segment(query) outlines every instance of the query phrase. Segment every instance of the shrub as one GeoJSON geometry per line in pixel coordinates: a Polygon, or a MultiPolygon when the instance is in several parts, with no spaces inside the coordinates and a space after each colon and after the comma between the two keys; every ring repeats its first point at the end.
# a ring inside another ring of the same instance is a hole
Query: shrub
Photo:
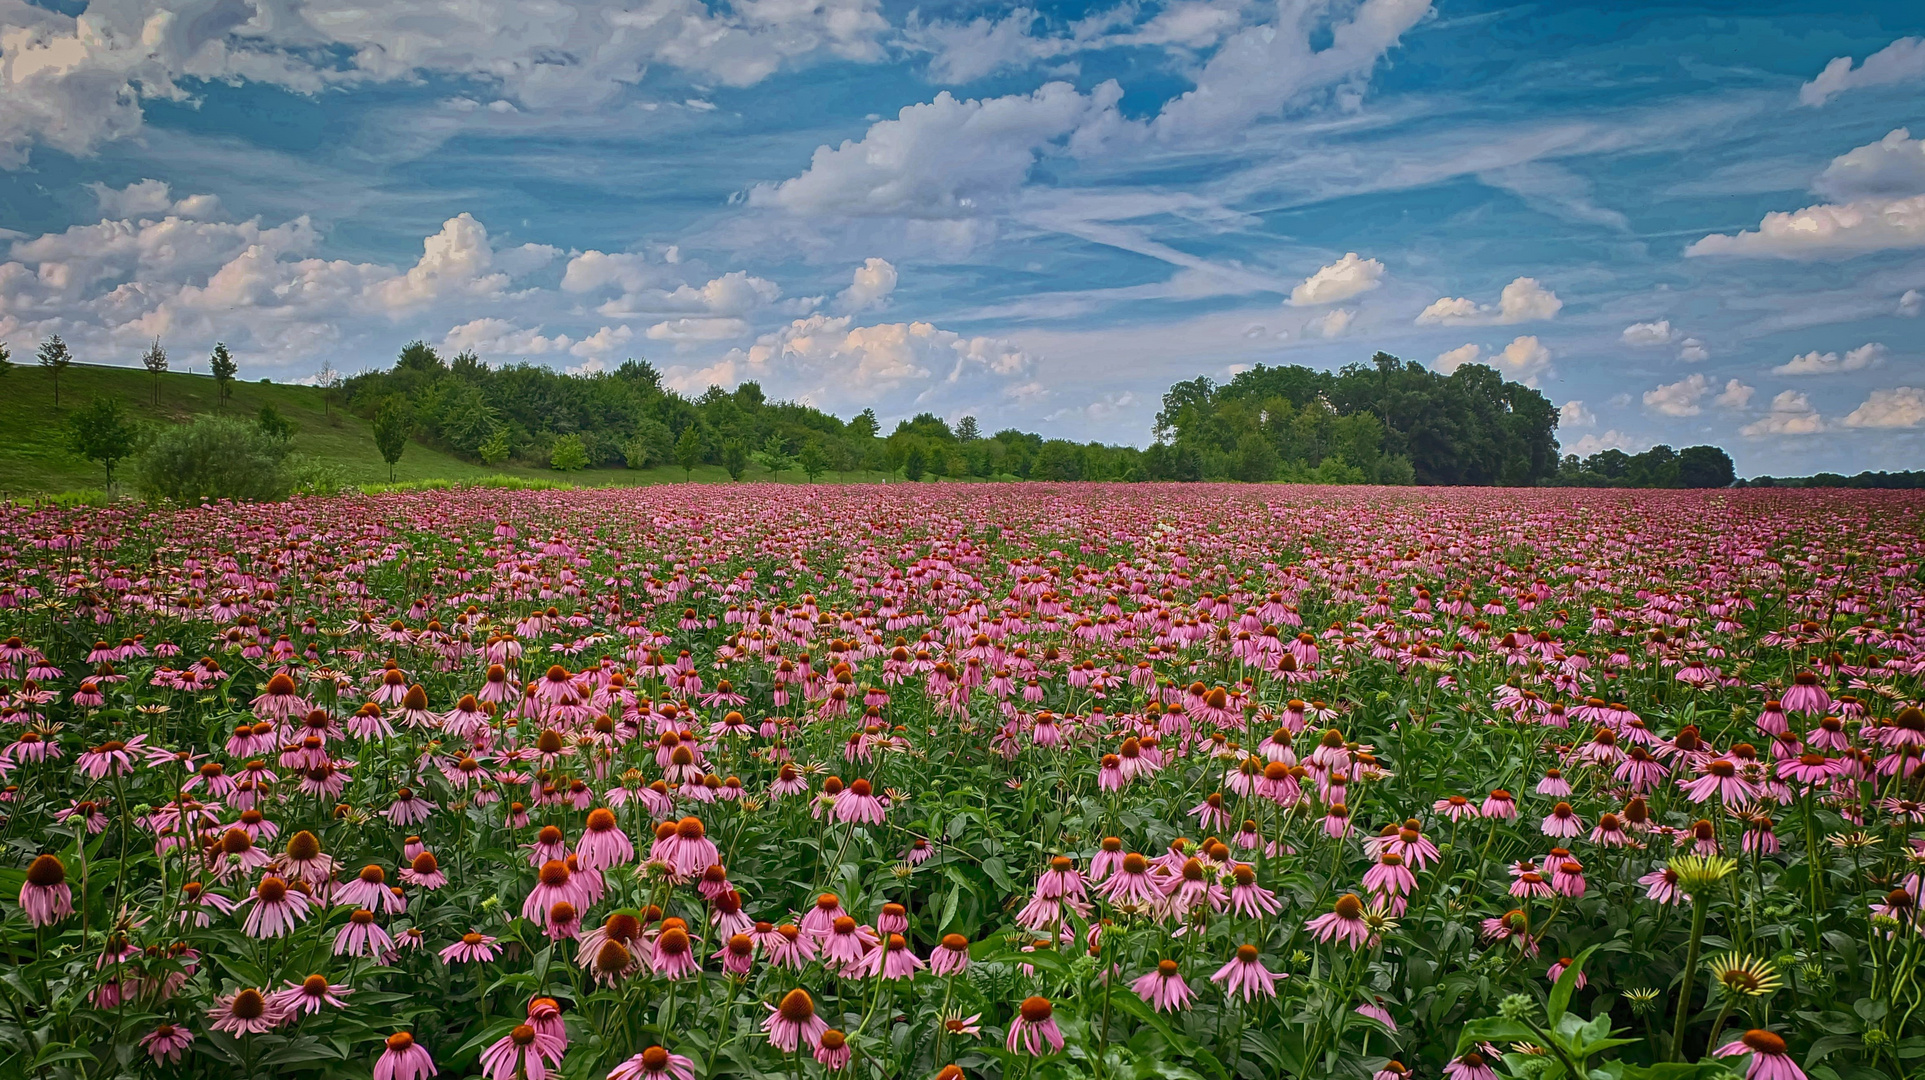
{"type": "Polygon", "coordinates": [[[561,471],[578,471],[590,465],[590,458],[581,436],[577,434],[567,434],[556,439],[551,450],[549,460],[551,468],[561,471]]]}
{"type": "Polygon", "coordinates": [[[286,463],[294,492],[302,495],[321,496],[339,494],[349,486],[344,471],[335,463],[303,454],[296,453],[288,456],[286,463]]]}
{"type": "Polygon", "coordinates": [[[208,499],[231,499],[239,501],[265,501],[285,498],[294,487],[294,476],[288,465],[285,447],[254,424],[226,417],[200,416],[191,423],[160,431],[135,464],[135,484],[145,496],[180,502],[195,502],[208,499]]]}

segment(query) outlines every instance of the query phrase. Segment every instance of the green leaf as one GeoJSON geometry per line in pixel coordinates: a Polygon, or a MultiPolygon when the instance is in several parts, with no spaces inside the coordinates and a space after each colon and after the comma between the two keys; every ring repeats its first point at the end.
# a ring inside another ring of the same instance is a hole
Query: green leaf
{"type": "Polygon", "coordinates": [[[1538,1041],[1539,1037],[1530,1027],[1521,1022],[1509,1020],[1501,1017],[1492,1017],[1469,1022],[1462,1028],[1453,1057],[1461,1056],[1483,1042],[1538,1041]]]}
{"type": "Polygon", "coordinates": [[[1549,1025],[1554,1028],[1559,1024],[1568,1008],[1569,1003],[1586,960],[1599,946],[1593,945],[1579,953],[1560,975],[1550,995],[1547,1010],[1549,1025]]]}

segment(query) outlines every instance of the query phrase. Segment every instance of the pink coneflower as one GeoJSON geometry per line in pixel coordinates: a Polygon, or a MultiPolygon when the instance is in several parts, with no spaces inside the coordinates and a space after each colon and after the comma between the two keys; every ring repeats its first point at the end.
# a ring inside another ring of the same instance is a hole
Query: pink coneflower
{"type": "Polygon", "coordinates": [[[1178,961],[1166,959],[1159,962],[1156,968],[1134,980],[1131,985],[1132,990],[1156,1011],[1180,1011],[1188,1007],[1192,995],[1178,961]]]}
{"type": "Polygon", "coordinates": [[[1830,709],[1831,698],[1821,684],[1817,675],[1808,671],[1800,671],[1794,677],[1793,684],[1780,699],[1784,710],[1788,712],[1802,712],[1814,715],[1822,715],[1830,709]]]}
{"type": "Polygon", "coordinates": [[[321,1012],[323,1007],[346,1008],[344,998],[353,992],[349,986],[330,984],[325,976],[316,974],[308,977],[300,983],[288,982],[287,987],[268,996],[271,1009],[290,1017],[321,1012]]]}
{"type": "Polygon", "coordinates": [[[674,1054],[659,1046],[653,1046],[619,1064],[608,1073],[607,1080],[694,1080],[694,1062],[689,1058],[674,1054]]]}
{"type": "Polygon", "coordinates": [[[1354,1011],[1358,1014],[1382,1024],[1392,1033],[1397,1032],[1398,1027],[1390,1013],[1377,1002],[1372,1001],[1358,1005],[1354,1011]]]}
{"type": "Polygon", "coordinates": [[[1414,892],[1416,885],[1415,876],[1405,864],[1403,856],[1393,852],[1384,852],[1379,858],[1379,863],[1366,871],[1363,882],[1364,888],[1369,892],[1393,896],[1406,896],[1414,892]]]}
{"type": "Polygon", "coordinates": [[[1572,788],[1570,784],[1563,776],[1561,770],[1555,768],[1547,769],[1544,776],[1534,789],[1537,794],[1558,798],[1562,798],[1571,794],[1572,788]]]}
{"type": "Polygon", "coordinates": [[[1241,994],[1246,1002],[1253,1000],[1258,994],[1274,998],[1277,975],[1269,971],[1261,964],[1259,947],[1251,944],[1243,944],[1238,947],[1232,959],[1211,976],[1211,981],[1222,984],[1226,995],[1241,994]]]}
{"type": "MultiPolygon", "coordinates": [[[[1555,984],[1569,967],[1572,961],[1567,957],[1563,957],[1548,967],[1546,977],[1547,981],[1555,984]]],[[[1584,989],[1588,981],[1586,975],[1581,971],[1577,974],[1574,984],[1576,989],[1584,989]]]]}
{"type": "Polygon", "coordinates": [[[1477,811],[1466,797],[1459,795],[1453,795],[1437,800],[1433,805],[1433,810],[1454,823],[1476,815],[1477,811]]]}
{"type": "Polygon", "coordinates": [[[409,1032],[398,1032],[386,1037],[384,1048],[373,1069],[372,1080],[424,1080],[437,1074],[437,1070],[427,1050],[418,1044],[409,1032]]]}
{"type": "Polygon", "coordinates": [[[164,1060],[172,1065],[181,1062],[183,1051],[195,1040],[192,1032],[169,1023],[162,1023],[138,1041],[157,1065],[164,1060]]]}
{"type": "Polygon", "coordinates": [[[892,980],[911,978],[927,965],[909,947],[906,939],[901,933],[891,933],[884,939],[880,972],[882,978],[892,980]]]}
{"type": "Polygon", "coordinates": [[[817,1015],[813,1000],[805,990],[797,988],[791,990],[781,998],[778,1005],[769,1007],[769,1015],[763,1024],[769,1043],[784,1053],[794,1053],[799,1045],[815,1046],[828,1025],[817,1015]]]}
{"type": "Polygon", "coordinates": [[[566,902],[579,906],[586,906],[586,902],[566,863],[560,860],[549,860],[542,865],[536,884],[525,899],[522,909],[523,917],[541,926],[546,926],[548,914],[556,903],[566,902]]]}
{"type": "Polygon", "coordinates": [[[559,1065],[566,1049],[558,1038],[538,1032],[533,1025],[525,1023],[517,1026],[483,1053],[480,1063],[484,1074],[489,1080],[544,1080],[551,1068],[559,1065]]]}
{"type": "Polygon", "coordinates": [[[1565,859],[1557,863],[1553,868],[1551,886],[1554,891],[1568,898],[1581,898],[1586,890],[1586,883],[1582,874],[1583,866],[1575,860],[1565,859]]]}
{"type": "Polygon", "coordinates": [[[926,838],[916,837],[902,855],[903,861],[912,867],[920,865],[934,855],[935,851],[934,847],[926,838]]]}
{"type": "Polygon", "coordinates": [[[1102,882],[1100,889],[1112,904],[1120,906],[1131,905],[1148,907],[1162,898],[1162,891],[1149,874],[1149,861],[1139,853],[1131,852],[1123,857],[1119,870],[1102,882]]]}
{"type": "Polygon", "coordinates": [[[1483,1054],[1476,1051],[1470,1051],[1446,1064],[1444,1070],[1447,1080],[1496,1080],[1496,1075],[1483,1054]]]}
{"type": "Polygon", "coordinates": [[[932,973],[939,976],[957,975],[966,970],[970,963],[969,942],[965,936],[953,933],[944,936],[932,952],[929,962],[929,968],[932,973]]]}
{"type": "Polygon", "coordinates": [[[700,963],[696,960],[690,936],[678,920],[665,920],[663,928],[655,940],[649,962],[651,967],[656,974],[671,980],[677,980],[696,973],[700,970],[700,963]]]}
{"type": "Polygon", "coordinates": [[[746,976],[751,972],[756,948],[754,939],[747,933],[736,933],[728,937],[722,948],[710,957],[722,961],[725,972],[730,975],[739,977],[746,976]]]}
{"type": "Polygon", "coordinates": [[[759,935],[759,944],[767,952],[770,962],[778,967],[799,971],[816,957],[820,936],[803,931],[793,924],[783,924],[767,934],[759,935]]]}
{"type": "Polygon", "coordinates": [[[208,1014],[210,1025],[214,1030],[237,1036],[268,1032],[280,1025],[286,1017],[272,1006],[267,996],[257,989],[248,988],[226,997],[218,998],[208,1014]]]}
{"type": "Polygon", "coordinates": [[[1355,894],[1347,893],[1337,899],[1331,912],[1308,920],[1305,925],[1320,941],[1328,943],[1334,941],[1344,944],[1354,950],[1362,948],[1371,936],[1370,928],[1363,918],[1364,904],[1355,894]]]}
{"type": "Polygon", "coordinates": [[[76,768],[89,779],[98,781],[114,775],[123,776],[131,775],[135,769],[134,754],[144,753],[145,735],[136,735],[125,741],[110,740],[80,754],[76,761],[76,768]]]}
{"type": "Polygon", "coordinates": [[[428,820],[438,805],[424,798],[407,786],[398,789],[396,798],[382,814],[395,826],[405,826],[417,824],[428,820]]]}
{"type": "Polygon", "coordinates": [[[1100,883],[1121,866],[1125,859],[1122,840],[1114,836],[1102,838],[1097,854],[1093,857],[1087,879],[1091,883],[1100,883]]]}
{"type": "Polygon", "coordinates": [[[19,902],[34,927],[51,925],[63,920],[72,914],[71,891],[66,882],[66,869],[59,858],[51,854],[41,854],[29,865],[19,896],[19,902]]]}
{"type": "Polygon", "coordinates": [[[281,937],[306,920],[312,902],[306,894],[291,889],[284,879],[269,875],[259,882],[253,894],[237,905],[235,910],[252,905],[244,921],[243,929],[249,936],[268,939],[281,937]]]}
{"type": "Polygon", "coordinates": [[[471,930],[460,939],[441,950],[438,955],[444,964],[486,962],[494,961],[499,954],[495,938],[471,930]]]}
{"type": "Polygon", "coordinates": [[[1569,803],[1559,802],[1554,805],[1552,812],[1542,820],[1541,829],[1545,835],[1557,838],[1569,838],[1581,835],[1584,830],[1583,823],[1569,803]]]}
{"type": "Polygon", "coordinates": [[[607,808],[597,808],[589,813],[585,830],[576,852],[578,864],[587,870],[600,870],[634,861],[635,853],[632,842],[619,828],[615,814],[607,808]]]}
{"type": "Polygon", "coordinates": [[[1674,904],[1691,899],[1679,887],[1680,878],[1678,874],[1667,865],[1654,870],[1638,879],[1638,884],[1647,886],[1647,898],[1662,904],[1674,904]]]}
{"type": "Polygon", "coordinates": [[[1739,776],[1737,763],[1729,758],[1719,757],[1705,762],[1700,769],[1701,774],[1697,779],[1685,782],[1680,785],[1692,803],[1701,803],[1715,795],[1727,805],[1745,803],[1756,797],[1757,791],[1752,785],[1739,776]]]}
{"type": "Polygon", "coordinates": [[[1006,1049],[1013,1054],[1019,1045],[1031,1056],[1041,1056],[1046,1053],[1062,1052],[1065,1041],[1053,1017],[1053,1005],[1048,999],[1040,996],[1031,996],[1022,1002],[1008,1032],[1006,1049]]]}
{"type": "Polygon", "coordinates": [[[830,932],[823,941],[822,952],[825,965],[845,977],[859,977],[873,974],[879,969],[880,957],[878,953],[881,943],[873,930],[844,914],[833,922],[830,932]]]}
{"type": "Polygon", "coordinates": [[[348,920],[337,933],[333,946],[333,953],[338,956],[364,956],[371,959],[381,959],[394,949],[393,939],[375,922],[375,912],[364,908],[351,912],[348,920]]]}
{"type": "Polygon", "coordinates": [[[827,1029],[822,1032],[817,1041],[814,1057],[829,1073],[839,1071],[847,1066],[851,1058],[851,1051],[847,1044],[847,1036],[839,1029],[827,1029]]]}
{"type": "Polygon", "coordinates": [[[884,808],[881,800],[874,795],[869,781],[863,778],[857,778],[849,784],[836,801],[834,813],[837,823],[879,825],[884,822],[884,808]]]}
{"type": "Polygon", "coordinates": [[[1516,816],[1516,803],[1510,793],[1503,789],[1493,789],[1479,809],[1479,815],[1487,819],[1500,820],[1513,820],[1516,816]]]}
{"type": "Polygon", "coordinates": [[[1236,914],[1249,919],[1278,912],[1282,908],[1274,893],[1256,883],[1254,868],[1247,864],[1239,863],[1233,868],[1231,877],[1233,884],[1229,892],[1229,907],[1236,914]]]}
{"type": "Polygon", "coordinates": [[[370,864],[362,869],[356,877],[343,884],[333,892],[332,899],[335,906],[363,907],[395,915],[405,909],[405,902],[394,894],[387,883],[385,870],[378,865],[370,864]]]}
{"type": "Polygon", "coordinates": [[[1751,1054],[1751,1059],[1745,1074],[1745,1080],[1806,1080],[1806,1075],[1789,1055],[1786,1041],[1776,1034],[1762,1029],[1753,1029],[1715,1051],[1716,1055],[1725,1057],[1751,1054]]]}

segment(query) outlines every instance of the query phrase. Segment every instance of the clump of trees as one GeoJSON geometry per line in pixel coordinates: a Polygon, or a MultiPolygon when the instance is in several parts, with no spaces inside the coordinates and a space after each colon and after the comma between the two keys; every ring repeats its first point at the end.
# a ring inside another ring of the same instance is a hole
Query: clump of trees
{"type": "Polygon", "coordinates": [[[1559,486],[1661,488],[1714,488],[1730,486],[1736,480],[1735,467],[1728,454],[1720,448],[1707,445],[1692,446],[1679,450],[1661,444],[1639,454],[1630,454],[1618,449],[1607,449],[1580,459],[1575,454],[1565,456],[1550,483],[1559,486]]]}

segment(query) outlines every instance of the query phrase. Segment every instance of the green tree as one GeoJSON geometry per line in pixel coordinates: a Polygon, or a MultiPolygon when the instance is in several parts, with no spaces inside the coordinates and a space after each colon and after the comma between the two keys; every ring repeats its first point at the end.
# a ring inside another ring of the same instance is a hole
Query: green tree
{"type": "Polygon", "coordinates": [[[959,420],[954,430],[955,438],[962,442],[973,442],[981,437],[978,421],[973,415],[966,415],[959,420]]]}
{"type": "Polygon", "coordinates": [[[0,341],[0,378],[11,374],[15,366],[11,360],[10,352],[4,343],[0,341]]]}
{"type": "Polygon", "coordinates": [[[702,444],[700,436],[693,424],[685,428],[676,443],[674,450],[676,462],[685,469],[685,480],[692,480],[692,470],[702,459],[702,444]]]}
{"type": "Polygon", "coordinates": [[[755,452],[752,456],[754,461],[771,472],[772,476],[778,478],[782,472],[797,468],[799,463],[795,456],[787,453],[780,435],[771,434],[761,450],[755,452]]]}
{"type": "Polygon", "coordinates": [[[234,418],[203,416],[189,424],[177,425],[158,433],[138,457],[134,469],[137,486],[148,496],[182,502],[221,499],[259,501],[284,499],[293,488],[294,478],[288,466],[285,448],[253,425],[234,418]]]}
{"type": "Polygon", "coordinates": [[[257,417],[257,426],[265,435],[286,447],[298,429],[298,424],[287,418],[271,403],[262,405],[257,417]]]}
{"type": "Polygon", "coordinates": [[[803,446],[798,457],[798,465],[807,476],[810,483],[814,483],[821,474],[829,469],[832,462],[820,439],[809,439],[803,446]]]}
{"type": "Polygon", "coordinates": [[[389,469],[390,483],[394,480],[394,470],[415,430],[415,420],[405,398],[392,394],[380,403],[373,421],[373,436],[379,451],[389,469]]]}
{"type": "Polygon", "coordinates": [[[152,399],[154,404],[159,405],[159,391],[160,375],[168,370],[168,356],[157,335],[151,345],[143,354],[141,358],[142,366],[152,375],[152,399]]]}
{"type": "Polygon", "coordinates": [[[37,355],[39,365],[51,372],[53,380],[54,395],[54,405],[58,408],[60,376],[72,363],[72,354],[58,334],[53,334],[39,348],[37,355]]]}
{"type": "MultiPolygon", "coordinates": [[[[209,358],[210,371],[217,384],[217,402],[223,405],[232,393],[232,387],[237,375],[237,364],[230,352],[223,342],[217,342],[209,358]]],[[[332,385],[323,385],[318,377],[316,385],[322,385],[324,392],[324,398],[331,398],[332,385]]],[[[323,372],[329,371],[324,362],[323,372]]]]}
{"type": "Polygon", "coordinates": [[[636,422],[634,433],[623,444],[624,459],[629,468],[641,469],[670,460],[674,452],[674,437],[667,425],[653,418],[645,417],[636,422]]]}
{"type": "Polygon", "coordinates": [[[477,454],[485,464],[496,465],[507,459],[511,450],[511,435],[507,426],[498,424],[478,448],[477,454]]]}
{"type": "Polygon", "coordinates": [[[722,464],[732,481],[739,482],[749,463],[750,457],[746,444],[739,439],[732,438],[725,441],[722,448],[722,464]]]}
{"type": "Polygon", "coordinates": [[[133,456],[138,451],[140,432],[138,427],[126,414],[118,398],[96,398],[87,406],[68,417],[69,447],[75,454],[104,466],[107,486],[112,487],[115,465],[133,456]]]}
{"type": "Polygon", "coordinates": [[[578,434],[570,433],[556,439],[551,450],[550,459],[551,468],[562,471],[578,471],[587,467],[590,462],[582,437],[578,434]]]}
{"type": "Polygon", "coordinates": [[[1714,488],[1730,486],[1736,479],[1734,463],[1722,448],[1706,445],[1686,447],[1678,453],[1678,471],[1680,484],[1687,488],[1714,488]]]}
{"type": "Polygon", "coordinates": [[[906,479],[912,482],[920,481],[926,471],[927,455],[920,441],[910,441],[904,450],[901,467],[906,479]]]}
{"type": "Polygon", "coordinates": [[[872,408],[866,408],[848,423],[848,427],[850,434],[859,440],[876,438],[880,430],[880,424],[872,408]]]}

